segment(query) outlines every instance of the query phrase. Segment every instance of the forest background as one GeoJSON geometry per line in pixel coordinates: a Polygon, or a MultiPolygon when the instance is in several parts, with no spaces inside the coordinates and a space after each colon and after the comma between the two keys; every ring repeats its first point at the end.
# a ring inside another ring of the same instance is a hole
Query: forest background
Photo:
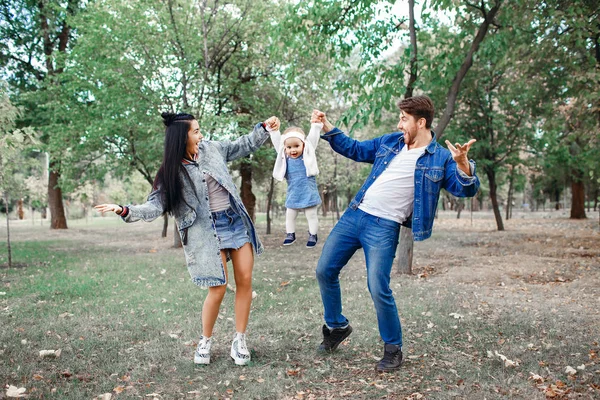
{"type": "MultiPolygon", "coordinates": [[[[438,0],[421,2],[353,1],[199,1],[195,0],[93,1],[15,1],[0,2],[0,73],[2,77],[2,134],[0,186],[7,210],[20,218],[50,211],[51,229],[67,229],[69,218],[87,217],[93,204],[107,201],[124,203],[144,201],[161,160],[163,133],[160,111],[188,112],[197,116],[205,136],[216,140],[232,139],[248,132],[254,123],[278,114],[284,126],[295,125],[308,129],[311,109],[320,108],[355,138],[368,139],[397,129],[397,101],[416,92],[431,95],[437,110],[434,128],[439,140],[462,141],[478,139],[469,156],[476,160],[482,185],[476,200],[465,204],[445,193],[440,209],[493,209],[498,230],[502,230],[513,206],[527,210],[568,208],[571,218],[585,218],[591,210],[597,210],[600,186],[600,17],[596,1],[503,2],[499,0],[478,2],[438,0]]],[[[275,153],[269,146],[231,166],[249,212],[267,213],[269,233],[272,210],[279,215],[284,201],[285,184],[276,185],[270,175],[275,153]]],[[[319,186],[323,199],[322,214],[342,211],[366,177],[370,168],[340,157],[324,145],[319,147],[319,186]]]]}

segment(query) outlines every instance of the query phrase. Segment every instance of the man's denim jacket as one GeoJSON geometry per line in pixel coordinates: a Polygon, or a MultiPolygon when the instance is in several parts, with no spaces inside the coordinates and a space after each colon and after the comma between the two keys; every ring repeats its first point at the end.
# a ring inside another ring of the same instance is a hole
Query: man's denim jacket
{"type": "MultiPolygon", "coordinates": [[[[232,141],[216,141],[202,140],[199,145],[198,161],[183,164],[187,174],[181,173],[184,201],[178,207],[174,214],[182,241],[189,273],[194,283],[200,286],[219,286],[226,283],[225,274],[215,225],[209,205],[208,188],[206,181],[206,174],[211,176],[228,191],[232,209],[241,216],[256,255],[262,253],[263,248],[251,219],[241,200],[226,163],[243,157],[258,149],[270,136],[262,124],[257,124],[251,133],[232,141]]],[[[145,203],[140,205],[128,205],[129,211],[123,219],[127,222],[134,222],[140,220],[151,221],[164,214],[160,188],[152,192],[145,203]]]]}
{"type": "MultiPolygon", "coordinates": [[[[438,144],[432,131],[432,140],[421,157],[417,160],[414,178],[414,203],[412,219],[402,224],[412,228],[414,240],[419,241],[430,238],[441,188],[458,197],[472,197],[477,193],[480,183],[475,173],[475,163],[470,159],[472,176],[468,176],[458,168],[449,151],[438,144]]],[[[368,189],[405,145],[403,133],[399,132],[391,133],[371,140],[359,141],[349,137],[336,127],[320,137],[329,142],[334,151],[357,162],[372,163],[373,167],[369,176],[348,207],[356,210],[363,199],[368,189]]]]}

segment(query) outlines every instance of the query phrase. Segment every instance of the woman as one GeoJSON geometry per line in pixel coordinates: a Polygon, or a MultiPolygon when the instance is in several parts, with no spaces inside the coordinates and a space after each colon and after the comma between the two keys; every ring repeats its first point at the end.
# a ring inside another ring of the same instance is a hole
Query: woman
{"type": "Polygon", "coordinates": [[[162,113],[163,121],[166,127],[164,158],[154,181],[153,190],[144,204],[123,206],[115,204],[104,204],[94,207],[101,212],[112,211],[121,216],[125,222],[152,221],[167,212],[175,217],[182,241],[188,269],[194,283],[200,286],[208,286],[209,290],[202,309],[202,333],[194,358],[195,364],[209,364],[212,333],[226,289],[228,275],[226,266],[228,259],[232,260],[236,288],[235,305],[236,333],[231,346],[231,356],[237,365],[246,365],[251,359],[246,343],[246,333],[252,297],[252,274],[254,255],[262,253],[263,249],[253,224],[243,204],[227,168],[227,162],[243,157],[258,149],[270,137],[266,129],[279,129],[279,118],[273,117],[256,125],[251,133],[233,141],[204,141],[197,120],[190,114],[162,113]]]}

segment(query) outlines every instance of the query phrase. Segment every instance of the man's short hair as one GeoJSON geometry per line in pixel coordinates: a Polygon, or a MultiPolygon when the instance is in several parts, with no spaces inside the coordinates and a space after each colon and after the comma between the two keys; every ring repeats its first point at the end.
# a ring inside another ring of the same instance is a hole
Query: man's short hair
{"type": "Polygon", "coordinates": [[[431,125],[433,120],[434,112],[434,106],[432,100],[428,96],[424,95],[415,96],[404,99],[398,102],[398,106],[400,110],[407,114],[414,116],[417,120],[423,117],[426,121],[426,128],[431,130],[431,125]]]}

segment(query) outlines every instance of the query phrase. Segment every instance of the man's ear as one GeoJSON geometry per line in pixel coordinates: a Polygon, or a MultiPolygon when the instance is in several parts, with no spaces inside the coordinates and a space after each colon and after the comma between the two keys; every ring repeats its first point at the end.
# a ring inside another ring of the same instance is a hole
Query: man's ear
{"type": "Polygon", "coordinates": [[[424,129],[426,126],[426,119],[424,118],[419,118],[419,120],[417,121],[419,129],[424,129]]]}

